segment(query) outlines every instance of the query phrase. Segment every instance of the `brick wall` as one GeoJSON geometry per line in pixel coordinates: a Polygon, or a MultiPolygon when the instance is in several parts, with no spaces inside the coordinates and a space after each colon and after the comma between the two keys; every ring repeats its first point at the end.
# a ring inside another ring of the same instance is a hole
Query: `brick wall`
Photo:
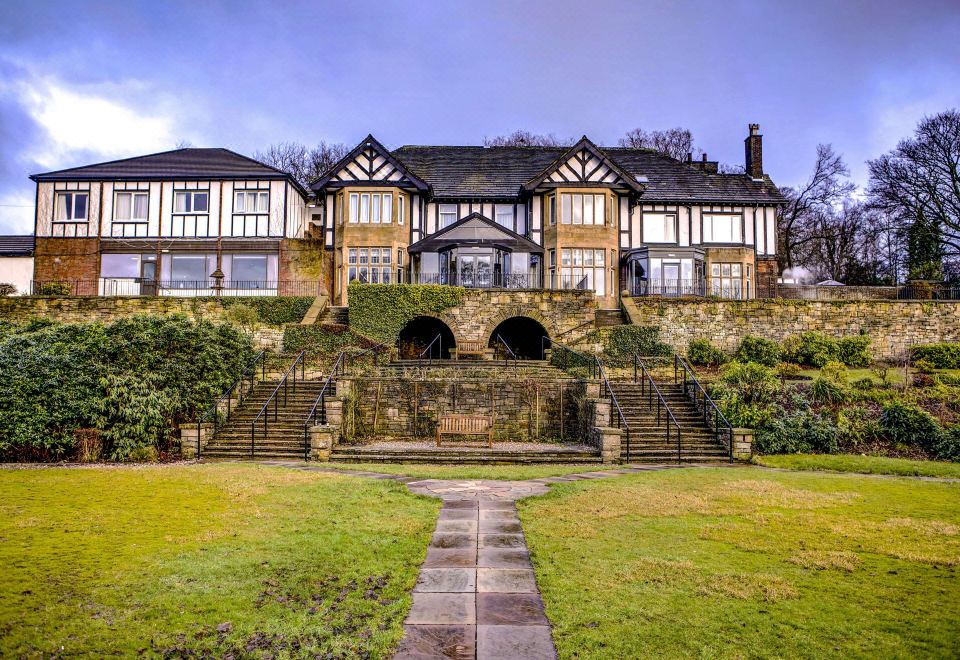
{"type": "Polygon", "coordinates": [[[624,306],[633,323],[641,325],[658,325],[661,329],[661,339],[683,352],[692,339],[705,338],[729,353],[735,351],[743,336],[750,334],[780,341],[789,336],[808,331],[820,331],[835,337],[854,335],[864,331],[873,339],[872,350],[875,357],[882,359],[895,358],[912,345],[945,341],[960,341],[960,304],[948,302],[880,301],[782,301],[770,300],[724,301],[653,300],[624,299],[624,306]]]}
{"type": "MultiPolygon", "coordinates": [[[[40,281],[57,280],[95,282],[99,274],[99,238],[49,238],[37,237],[34,260],[34,279],[40,281]]],[[[96,292],[80,292],[88,295],[96,292]]]]}

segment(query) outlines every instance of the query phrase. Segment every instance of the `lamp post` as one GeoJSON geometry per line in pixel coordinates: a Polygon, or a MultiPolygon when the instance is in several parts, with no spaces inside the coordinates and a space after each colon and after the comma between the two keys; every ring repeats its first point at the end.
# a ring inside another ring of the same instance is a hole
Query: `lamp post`
{"type": "Polygon", "coordinates": [[[221,296],[223,288],[223,281],[225,276],[221,269],[217,268],[211,275],[214,281],[213,288],[215,296],[221,296]]]}

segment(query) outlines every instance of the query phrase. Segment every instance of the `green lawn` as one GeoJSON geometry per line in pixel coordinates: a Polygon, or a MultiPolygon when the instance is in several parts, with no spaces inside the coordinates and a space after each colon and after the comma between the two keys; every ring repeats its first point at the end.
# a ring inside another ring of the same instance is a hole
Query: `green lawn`
{"type": "Polygon", "coordinates": [[[763,466],[796,470],[817,470],[871,474],[881,474],[905,476],[922,476],[960,479],[960,463],[854,455],[791,454],[783,455],[755,456],[754,462],[763,466]]]}
{"type": "Polygon", "coordinates": [[[329,467],[345,470],[361,470],[391,474],[404,475],[420,479],[460,479],[477,480],[481,479],[500,480],[524,480],[620,468],[619,465],[586,464],[582,465],[449,465],[414,464],[350,463],[329,463],[329,467]]]}
{"type": "Polygon", "coordinates": [[[553,486],[549,495],[521,502],[520,513],[561,658],[682,657],[958,657],[960,649],[960,484],[846,475],[730,469],[689,469],[648,473],[553,486]]]}
{"type": "Polygon", "coordinates": [[[288,470],[259,465],[224,465],[2,470],[0,479],[0,656],[200,655],[246,657],[261,653],[268,656],[381,657],[399,640],[412,589],[433,528],[440,503],[410,495],[401,484],[331,474],[288,470]]]}

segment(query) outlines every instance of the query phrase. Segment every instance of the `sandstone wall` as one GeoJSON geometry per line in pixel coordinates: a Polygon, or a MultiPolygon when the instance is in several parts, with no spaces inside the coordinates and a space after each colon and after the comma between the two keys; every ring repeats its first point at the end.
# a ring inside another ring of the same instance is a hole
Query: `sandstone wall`
{"type": "Polygon", "coordinates": [[[661,327],[661,339],[683,352],[692,339],[705,338],[726,351],[733,352],[745,335],[753,335],[781,341],[788,336],[816,330],[836,338],[866,332],[873,339],[872,350],[874,357],[882,359],[895,358],[912,345],[945,341],[960,341],[960,304],[947,302],[883,301],[794,301],[758,300],[736,301],[645,300],[624,298],[623,305],[632,322],[639,325],[657,325],[661,327]]]}

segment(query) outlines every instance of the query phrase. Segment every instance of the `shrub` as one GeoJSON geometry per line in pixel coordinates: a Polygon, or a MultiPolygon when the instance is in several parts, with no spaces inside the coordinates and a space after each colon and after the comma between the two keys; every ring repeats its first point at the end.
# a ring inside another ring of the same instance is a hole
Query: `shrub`
{"type": "Polygon", "coordinates": [[[792,362],[815,367],[823,367],[827,362],[838,361],[848,366],[855,367],[864,367],[869,365],[871,361],[869,352],[870,338],[866,335],[847,337],[837,340],[817,331],[810,331],[789,338],[784,342],[783,349],[784,357],[792,362]]]}
{"type": "Polygon", "coordinates": [[[687,358],[692,365],[701,366],[718,366],[724,364],[729,361],[728,356],[721,350],[705,339],[694,339],[689,343],[687,351],[687,358]]]}
{"type": "Polygon", "coordinates": [[[841,387],[822,376],[818,376],[814,381],[811,388],[811,398],[815,402],[827,405],[838,405],[844,402],[847,397],[845,390],[841,387]]]}
{"type": "Polygon", "coordinates": [[[936,369],[935,365],[930,361],[926,359],[919,359],[914,362],[914,368],[921,373],[929,375],[934,373],[936,369]]]}
{"type": "Polygon", "coordinates": [[[770,403],[774,395],[780,391],[781,385],[774,369],[757,363],[748,363],[732,362],[722,367],[720,381],[725,389],[736,394],[741,401],[746,404],[763,404],[770,403]]]}
{"type": "Polygon", "coordinates": [[[933,365],[934,368],[943,369],[960,369],[960,342],[944,342],[942,343],[914,346],[911,351],[911,356],[914,361],[924,360],[933,365]]]}
{"type": "Polygon", "coordinates": [[[129,460],[134,455],[142,455],[141,451],[146,448],[153,448],[163,441],[168,426],[166,413],[171,406],[166,394],[151,375],[125,373],[108,375],[100,381],[105,395],[99,400],[95,421],[103,439],[110,458],[116,460],[129,460]]]}
{"type": "Polygon", "coordinates": [[[226,320],[245,330],[249,334],[253,334],[257,328],[259,321],[258,311],[251,306],[246,304],[235,304],[227,307],[225,316],[226,320]]]}
{"type": "Polygon", "coordinates": [[[802,370],[798,365],[787,362],[781,362],[776,365],[776,370],[779,377],[783,379],[790,379],[798,377],[802,370]]]}
{"type": "Polygon", "coordinates": [[[781,358],[781,349],[779,344],[775,341],[755,336],[748,335],[743,338],[737,351],[735,358],[741,362],[755,362],[770,367],[775,367],[781,358]]]}
{"type": "Polygon", "coordinates": [[[288,323],[297,323],[301,321],[316,298],[307,296],[243,296],[239,297],[226,297],[218,298],[228,314],[233,306],[245,306],[253,308],[256,312],[259,322],[271,326],[281,326],[288,323]]]}
{"type": "Polygon", "coordinates": [[[18,292],[16,286],[10,283],[0,283],[0,297],[5,297],[14,295],[18,292]]]}
{"type": "Polygon", "coordinates": [[[940,459],[960,462],[960,424],[955,424],[944,432],[934,449],[935,456],[940,459]]]}
{"type": "Polygon", "coordinates": [[[303,350],[312,355],[337,353],[347,347],[354,347],[367,348],[375,343],[343,326],[319,325],[289,325],[284,328],[282,348],[285,353],[297,353],[303,350]]]}
{"type": "Polygon", "coordinates": [[[878,438],[882,435],[882,430],[876,415],[868,406],[848,406],[839,410],[837,414],[838,444],[845,449],[856,450],[862,445],[878,438]]]}
{"type": "Polygon", "coordinates": [[[839,431],[827,417],[813,413],[808,407],[802,407],[789,413],[782,409],[772,416],[771,421],[756,431],[754,448],[759,454],[805,453],[835,453],[838,448],[839,431]]]}
{"type": "Polygon", "coordinates": [[[927,412],[915,406],[900,402],[894,402],[884,407],[881,417],[880,424],[886,436],[893,442],[920,447],[928,451],[933,451],[939,444],[943,431],[935,419],[927,412]]]}
{"type": "Polygon", "coordinates": [[[874,386],[874,382],[872,378],[868,376],[858,379],[851,384],[856,389],[862,391],[872,390],[874,386]]]}
{"type": "Polygon", "coordinates": [[[670,356],[674,353],[672,347],[665,343],[660,341],[660,327],[654,326],[621,325],[611,328],[609,334],[605,351],[614,363],[623,363],[636,354],[642,357],[670,356]]]}
{"type": "Polygon", "coordinates": [[[940,383],[944,385],[953,386],[960,386],[960,374],[940,373],[936,375],[936,380],[940,383]]]}
{"type": "Polygon", "coordinates": [[[409,321],[421,315],[434,315],[459,304],[465,292],[464,288],[440,285],[368,284],[361,285],[354,283],[348,288],[351,327],[363,335],[380,342],[391,343],[395,342],[400,332],[409,321]]]}
{"type": "Polygon", "coordinates": [[[35,295],[44,296],[69,296],[71,293],[71,288],[69,284],[65,282],[47,282],[39,285],[35,291],[35,295]]]}
{"type": "Polygon", "coordinates": [[[869,348],[871,343],[871,338],[867,335],[858,335],[841,338],[837,343],[837,347],[836,354],[837,360],[847,366],[856,368],[869,366],[872,361],[869,348]]]}

